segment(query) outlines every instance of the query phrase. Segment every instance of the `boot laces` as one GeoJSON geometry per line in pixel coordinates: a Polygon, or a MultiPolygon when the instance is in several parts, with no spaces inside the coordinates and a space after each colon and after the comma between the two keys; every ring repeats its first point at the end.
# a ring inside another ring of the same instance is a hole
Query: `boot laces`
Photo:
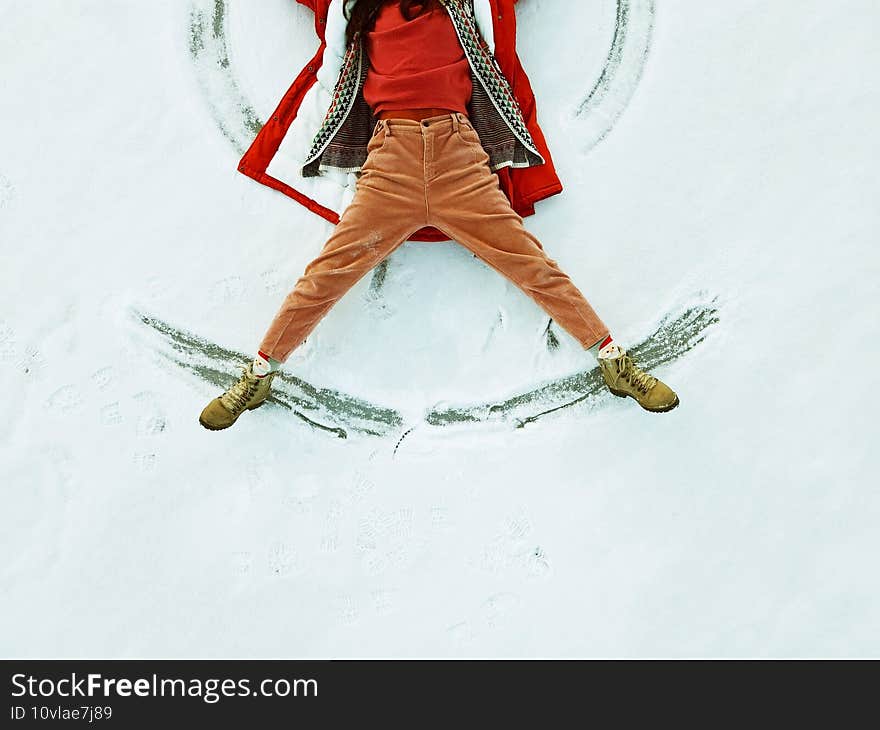
{"type": "Polygon", "coordinates": [[[656,378],[650,375],[637,366],[629,355],[623,355],[621,359],[620,372],[622,377],[641,392],[646,394],[657,382],[656,378]]]}
{"type": "Polygon", "coordinates": [[[232,413],[242,412],[255,393],[260,381],[249,372],[248,366],[244,365],[237,365],[236,367],[243,371],[239,379],[221,398],[223,405],[227,407],[232,413]]]}

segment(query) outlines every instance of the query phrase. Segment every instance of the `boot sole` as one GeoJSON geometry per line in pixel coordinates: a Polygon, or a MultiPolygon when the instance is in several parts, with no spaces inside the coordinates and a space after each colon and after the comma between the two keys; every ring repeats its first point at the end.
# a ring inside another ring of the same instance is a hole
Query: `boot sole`
{"type": "MultiPolygon", "coordinates": [[[[211,425],[202,420],[201,415],[199,418],[199,422],[204,428],[208,430],[215,431],[224,430],[230,427],[236,423],[241,414],[229,424],[225,426],[217,426],[211,425]]],[[[266,402],[265,400],[253,406],[247,408],[246,410],[254,410],[262,406],[266,402]]]]}
{"type": "Polygon", "coordinates": [[[666,406],[655,408],[650,408],[640,403],[635,397],[628,393],[621,391],[619,391],[609,388],[610,392],[615,396],[623,398],[631,397],[645,410],[650,412],[659,413],[667,412],[678,406],[680,402],[678,397],[676,394],[674,402],[666,406]]]}

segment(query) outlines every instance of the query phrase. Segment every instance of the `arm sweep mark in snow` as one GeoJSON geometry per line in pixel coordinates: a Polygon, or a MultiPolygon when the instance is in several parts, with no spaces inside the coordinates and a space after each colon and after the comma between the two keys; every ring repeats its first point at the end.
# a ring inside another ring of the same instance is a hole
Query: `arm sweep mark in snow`
{"type": "Polygon", "coordinates": [[[654,24],[655,10],[655,0],[617,0],[617,10],[614,34],[602,73],[588,94],[580,103],[573,116],[585,119],[587,127],[585,138],[584,152],[588,152],[606,137],[626,109],[640,81],[649,53],[654,24]]]}
{"type": "MultiPolygon", "coordinates": [[[[437,426],[495,421],[509,421],[519,428],[557,411],[584,402],[608,401],[608,393],[597,367],[561,378],[519,394],[500,402],[476,404],[432,410],[426,416],[427,423],[437,426]]],[[[649,371],[681,357],[705,339],[707,329],[719,321],[717,299],[701,294],[696,300],[664,316],[656,329],[649,337],[630,349],[640,366],[649,371]]]]}
{"type": "MultiPolygon", "coordinates": [[[[333,433],[341,438],[347,438],[349,431],[376,436],[384,436],[396,433],[403,424],[403,420],[396,410],[376,405],[335,390],[316,387],[301,379],[281,371],[273,384],[273,390],[268,402],[285,408],[316,429],[333,433]]],[[[235,374],[228,368],[231,362],[245,362],[249,359],[247,355],[211,342],[192,333],[179,329],[160,319],[132,309],[131,314],[140,324],[145,325],[161,337],[158,352],[167,361],[222,389],[227,388],[235,374]]]]}
{"type": "Polygon", "coordinates": [[[197,77],[216,124],[223,135],[233,146],[239,155],[243,155],[253,138],[261,129],[263,124],[250,103],[241,92],[232,70],[229,58],[225,26],[227,7],[227,0],[194,0],[190,13],[190,33],[189,50],[197,70],[197,77]]]}

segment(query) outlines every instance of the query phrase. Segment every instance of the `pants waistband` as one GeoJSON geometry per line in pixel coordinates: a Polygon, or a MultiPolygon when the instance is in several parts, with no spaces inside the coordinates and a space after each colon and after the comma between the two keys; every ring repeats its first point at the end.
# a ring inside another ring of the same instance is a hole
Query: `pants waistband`
{"type": "Polygon", "coordinates": [[[381,119],[376,122],[375,131],[385,128],[390,132],[420,133],[424,130],[447,127],[457,131],[460,123],[469,123],[467,115],[459,112],[451,112],[445,114],[429,117],[420,121],[400,118],[381,119]]]}

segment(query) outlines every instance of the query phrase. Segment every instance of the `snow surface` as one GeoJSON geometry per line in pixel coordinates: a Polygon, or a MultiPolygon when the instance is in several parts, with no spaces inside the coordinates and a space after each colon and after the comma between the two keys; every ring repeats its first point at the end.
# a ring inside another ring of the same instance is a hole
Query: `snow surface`
{"type": "Polygon", "coordinates": [[[617,13],[614,0],[523,0],[518,6],[521,57],[537,92],[540,117],[566,189],[526,221],[625,344],[648,336],[663,315],[695,297],[717,297],[719,321],[695,349],[656,371],[681,394],[682,406],[660,417],[611,396],[573,406],[519,430],[506,422],[433,429],[422,414],[440,402],[490,401],[590,366],[571,338],[556,327],[560,348],[545,346],[546,316],[524,295],[454,243],[409,243],[393,255],[378,295],[367,276],[328,316],[286,369],[309,382],[397,408],[405,423],[391,435],[334,437],[272,405],[244,416],[233,430],[211,434],[197,424],[197,414],[218,388],[158,358],[133,308],[240,352],[251,353],[287,290],[330,233],[331,226],[286,198],[237,173],[244,99],[263,120],[315,48],[310,12],[290,0],[230,1],[223,21],[231,75],[224,83],[192,44],[192,21],[204,1],[5,0],[0,25],[0,246],[0,393],[6,416],[0,423],[2,655],[71,657],[778,656],[880,655],[880,502],[877,475],[878,127],[878,2],[660,0],[627,4],[651,35],[644,71],[625,58],[634,92],[591,114],[576,114],[603,71],[617,13]]]}

